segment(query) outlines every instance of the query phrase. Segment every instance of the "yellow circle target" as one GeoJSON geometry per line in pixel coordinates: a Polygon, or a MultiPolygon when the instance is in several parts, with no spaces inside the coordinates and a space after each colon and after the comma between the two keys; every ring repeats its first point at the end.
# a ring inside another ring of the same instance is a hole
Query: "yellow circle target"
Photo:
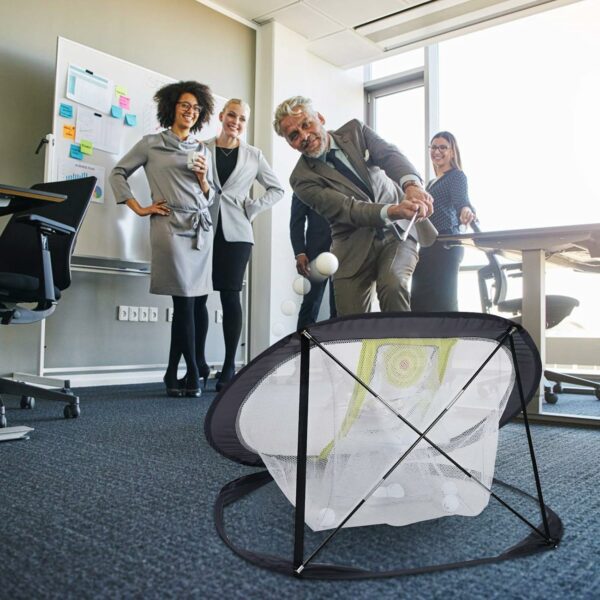
{"type": "Polygon", "coordinates": [[[426,368],[428,360],[428,353],[425,348],[420,347],[395,346],[386,350],[385,357],[385,371],[387,380],[393,385],[397,387],[409,387],[413,386],[418,382],[426,368]]]}

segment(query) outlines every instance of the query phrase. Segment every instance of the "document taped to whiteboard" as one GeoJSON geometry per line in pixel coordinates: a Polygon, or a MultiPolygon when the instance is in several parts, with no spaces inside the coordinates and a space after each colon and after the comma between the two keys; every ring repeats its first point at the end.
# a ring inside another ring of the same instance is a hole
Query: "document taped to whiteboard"
{"type": "Polygon", "coordinates": [[[110,111],[112,95],[114,87],[113,82],[89,69],[70,64],[69,65],[67,76],[67,85],[66,94],[67,98],[105,113],[110,111]]]}
{"type": "Polygon", "coordinates": [[[61,158],[58,163],[58,181],[78,179],[90,176],[96,176],[97,182],[91,200],[97,203],[104,203],[105,177],[105,168],[101,166],[86,162],[75,160],[68,158],[61,158]]]}

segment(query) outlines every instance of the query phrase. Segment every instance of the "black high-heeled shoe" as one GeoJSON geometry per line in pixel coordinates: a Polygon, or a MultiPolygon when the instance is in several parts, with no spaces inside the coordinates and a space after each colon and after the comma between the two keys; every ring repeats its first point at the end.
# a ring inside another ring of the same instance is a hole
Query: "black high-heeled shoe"
{"type": "Polygon", "coordinates": [[[208,364],[204,364],[203,366],[198,368],[199,373],[199,377],[203,380],[203,388],[206,389],[207,385],[208,378],[210,377],[211,369],[209,365],[208,364]]]}
{"type": "Polygon", "coordinates": [[[166,374],[163,379],[166,389],[166,395],[169,397],[183,397],[183,391],[179,385],[179,381],[175,377],[173,382],[173,378],[168,378],[166,374]]]}
{"type": "Polygon", "coordinates": [[[184,387],[182,390],[184,397],[200,397],[202,393],[200,386],[200,379],[192,379],[186,376],[185,381],[184,387]]]}
{"type": "Polygon", "coordinates": [[[216,385],[216,391],[218,392],[225,388],[234,377],[235,375],[235,367],[230,369],[223,369],[220,373],[216,385]]]}
{"type": "MultiPolygon", "coordinates": [[[[210,377],[211,369],[209,365],[205,364],[204,366],[199,368],[199,377],[202,381],[202,388],[206,390],[208,379],[210,377]]],[[[187,373],[183,378],[178,380],[178,384],[180,389],[184,390],[186,389],[187,373]]]]}

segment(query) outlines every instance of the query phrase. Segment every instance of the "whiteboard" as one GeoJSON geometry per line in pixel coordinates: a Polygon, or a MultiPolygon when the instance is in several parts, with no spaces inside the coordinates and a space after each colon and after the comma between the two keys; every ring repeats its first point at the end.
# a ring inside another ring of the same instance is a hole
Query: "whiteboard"
{"type": "MultiPolygon", "coordinates": [[[[117,205],[108,182],[110,171],[123,155],[146,134],[159,132],[161,128],[156,119],[156,105],[152,98],[159,88],[176,80],[59,36],[57,48],[52,134],[55,138],[45,179],[53,181],[89,175],[98,176],[98,185],[79,234],[74,254],[77,256],[147,264],[150,260],[149,231],[149,218],[141,218],[123,205],[117,205]]],[[[150,193],[143,167],[128,179],[133,193],[141,204],[150,204],[150,193]]],[[[218,133],[218,114],[227,99],[215,94],[215,110],[210,122],[197,135],[202,139],[208,139],[218,133]]]]}

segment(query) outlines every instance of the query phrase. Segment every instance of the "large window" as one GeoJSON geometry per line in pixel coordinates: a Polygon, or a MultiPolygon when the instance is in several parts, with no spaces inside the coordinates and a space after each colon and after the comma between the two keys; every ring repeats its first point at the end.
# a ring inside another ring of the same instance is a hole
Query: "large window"
{"type": "MultiPolygon", "coordinates": [[[[510,229],[600,222],[597,174],[598,153],[595,147],[600,137],[600,121],[597,107],[600,96],[600,2],[590,1],[577,3],[448,41],[439,45],[440,128],[451,130],[457,137],[469,183],[470,195],[484,229],[510,229]]],[[[550,331],[549,336],[600,337],[600,319],[597,307],[598,275],[576,273],[563,269],[547,269],[546,292],[576,296],[581,304],[572,317],[550,331]]]]}
{"type": "Polygon", "coordinates": [[[424,131],[425,127],[424,104],[424,86],[420,86],[381,95],[374,95],[371,101],[375,103],[373,127],[384,139],[398,146],[403,153],[410,159],[420,174],[425,172],[424,158],[425,154],[425,142],[424,131]]]}
{"type": "MultiPolygon", "coordinates": [[[[442,42],[438,47],[439,58],[438,69],[431,77],[438,78],[439,99],[431,104],[440,108],[428,120],[457,135],[472,200],[484,230],[496,230],[600,222],[600,201],[597,196],[597,143],[600,138],[600,120],[597,107],[600,96],[600,1],[585,0],[442,42]]],[[[402,89],[376,87],[370,97],[371,123],[382,136],[397,144],[424,174],[427,113],[425,113],[427,90],[418,86],[402,89]]],[[[598,276],[548,268],[546,283],[546,292],[576,296],[581,303],[571,317],[550,331],[550,336],[600,338],[600,314],[597,309],[598,276]]],[[[371,76],[400,81],[423,64],[424,52],[414,51],[375,63],[370,69],[371,76]]],[[[462,310],[478,310],[479,304],[473,271],[462,275],[460,305],[462,310]]],[[[463,265],[486,262],[480,252],[468,252],[463,265]]],[[[510,297],[520,296],[520,280],[511,281],[510,297]]]]}
{"type": "Polygon", "coordinates": [[[477,207],[482,224],[487,229],[506,229],[600,222],[600,203],[597,197],[597,142],[600,137],[600,121],[597,117],[600,92],[600,3],[591,1],[573,4],[441,43],[439,47],[440,126],[455,133],[459,141],[473,201],[477,207]]]}

